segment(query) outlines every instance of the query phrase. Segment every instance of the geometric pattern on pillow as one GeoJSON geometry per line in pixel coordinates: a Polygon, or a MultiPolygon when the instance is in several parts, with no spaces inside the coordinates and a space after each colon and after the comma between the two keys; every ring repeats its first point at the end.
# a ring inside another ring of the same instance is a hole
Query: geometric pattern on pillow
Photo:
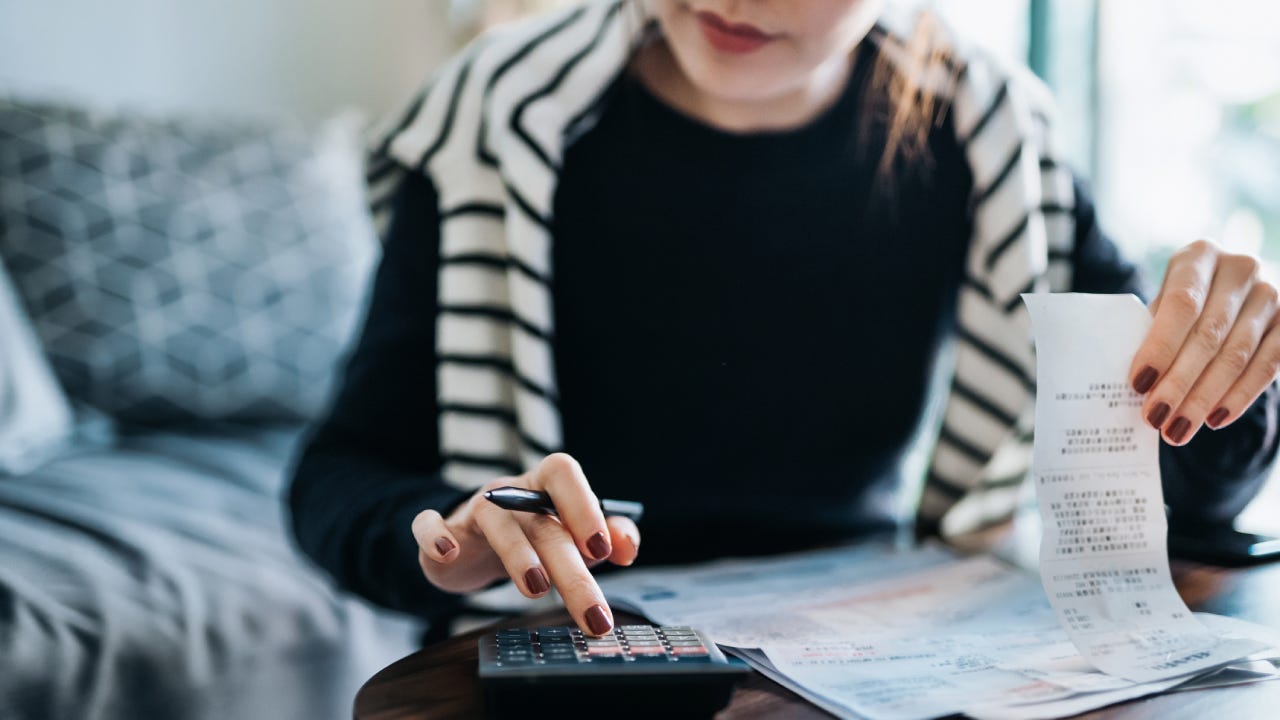
{"type": "Polygon", "coordinates": [[[122,420],[150,424],[206,420],[267,421],[309,419],[323,408],[336,365],[356,324],[377,246],[365,204],[360,137],[353,126],[331,123],[323,133],[257,126],[160,121],[123,115],[103,116],[69,108],[0,101],[0,253],[66,395],[122,420]]]}

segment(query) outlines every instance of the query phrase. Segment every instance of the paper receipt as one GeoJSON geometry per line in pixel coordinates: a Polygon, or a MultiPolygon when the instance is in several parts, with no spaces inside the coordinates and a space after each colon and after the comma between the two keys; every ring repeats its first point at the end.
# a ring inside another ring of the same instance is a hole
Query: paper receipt
{"type": "Polygon", "coordinates": [[[1037,392],[1032,473],[1042,520],[1041,580],[1057,618],[1083,656],[1101,671],[1141,683],[1188,674],[1240,659],[1267,646],[1245,640],[1226,640],[1212,633],[1190,612],[1173,587],[1166,546],[1167,530],[1159,464],[1159,433],[1141,417],[1142,397],[1132,389],[1128,377],[1131,362],[1152,321],[1147,308],[1133,295],[1062,294],[1023,294],[1031,316],[1037,355],[1037,392]]]}

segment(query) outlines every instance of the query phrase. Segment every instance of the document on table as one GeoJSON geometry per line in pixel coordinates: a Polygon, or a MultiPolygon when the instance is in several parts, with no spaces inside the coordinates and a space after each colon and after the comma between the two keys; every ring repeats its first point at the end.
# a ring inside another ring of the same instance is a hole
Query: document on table
{"type": "MultiPolygon", "coordinates": [[[[1057,622],[1036,576],[989,556],[963,557],[937,545],[903,551],[880,545],[865,545],[766,558],[727,560],[682,568],[625,571],[600,578],[602,587],[615,607],[632,609],[658,623],[694,626],[768,676],[838,717],[904,720],[967,712],[975,716],[1040,717],[1050,707],[1082,707],[1075,712],[1171,688],[1190,679],[1191,675],[1158,683],[1137,683],[1097,671],[1080,654],[1057,622]]],[[[1229,624],[1213,629],[1239,637],[1258,636],[1280,645],[1280,637],[1248,622],[1213,617],[1229,624]]],[[[1249,679],[1269,678],[1276,672],[1258,670],[1249,679]]]]}
{"type": "Polygon", "coordinates": [[[1110,674],[1140,682],[1176,677],[1231,662],[1262,649],[1256,642],[1221,640],[1194,617],[1174,589],[1168,564],[1165,517],[1158,455],[1160,434],[1141,417],[1142,397],[1132,390],[1128,377],[1132,360],[1152,321],[1147,308],[1133,295],[1030,294],[1022,296],[1030,310],[1037,351],[1037,402],[1032,476],[1043,523],[1040,565],[1042,583],[1059,622],[1088,662],[1110,674]]]}

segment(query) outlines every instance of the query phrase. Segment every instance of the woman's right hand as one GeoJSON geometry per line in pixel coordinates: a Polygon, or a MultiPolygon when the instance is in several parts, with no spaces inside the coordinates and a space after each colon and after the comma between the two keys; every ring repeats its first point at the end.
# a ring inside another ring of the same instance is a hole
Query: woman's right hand
{"type": "Polygon", "coordinates": [[[554,585],[580,628],[592,635],[603,635],[613,628],[612,613],[589,568],[606,560],[621,565],[630,565],[637,556],[640,535],[635,523],[624,517],[605,518],[578,462],[566,453],[547,455],[537,469],[518,476],[493,479],[446,518],[433,510],[422,511],[411,524],[419,549],[419,562],[426,579],[440,589],[457,593],[476,591],[505,576],[510,578],[524,595],[531,598],[541,597],[554,585]],[[549,493],[560,517],[502,509],[484,498],[482,492],[504,486],[515,486],[549,493]]]}

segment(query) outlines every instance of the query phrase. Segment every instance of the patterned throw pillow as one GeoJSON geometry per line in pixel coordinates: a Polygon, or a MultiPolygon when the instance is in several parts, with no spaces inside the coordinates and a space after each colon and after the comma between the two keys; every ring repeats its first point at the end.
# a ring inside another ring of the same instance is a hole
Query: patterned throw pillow
{"type": "Polygon", "coordinates": [[[63,448],[73,436],[73,411],[52,373],[15,295],[2,265],[0,265],[0,475],[21,474],[37,466],[63,448]]]}
{"type": "Polygon", "coordinates": [[[349,124],[332,123],[321,133],[242,126],[164,122],[125,116],[101,116],[67,108],[0,101],[0,253],[66,395],[123,421],[151,424],[204,420],[277,421],[307,419],[323,408],[334,367],[356,322],[377,246],[365,206],[358,133],[349,124]]]}

